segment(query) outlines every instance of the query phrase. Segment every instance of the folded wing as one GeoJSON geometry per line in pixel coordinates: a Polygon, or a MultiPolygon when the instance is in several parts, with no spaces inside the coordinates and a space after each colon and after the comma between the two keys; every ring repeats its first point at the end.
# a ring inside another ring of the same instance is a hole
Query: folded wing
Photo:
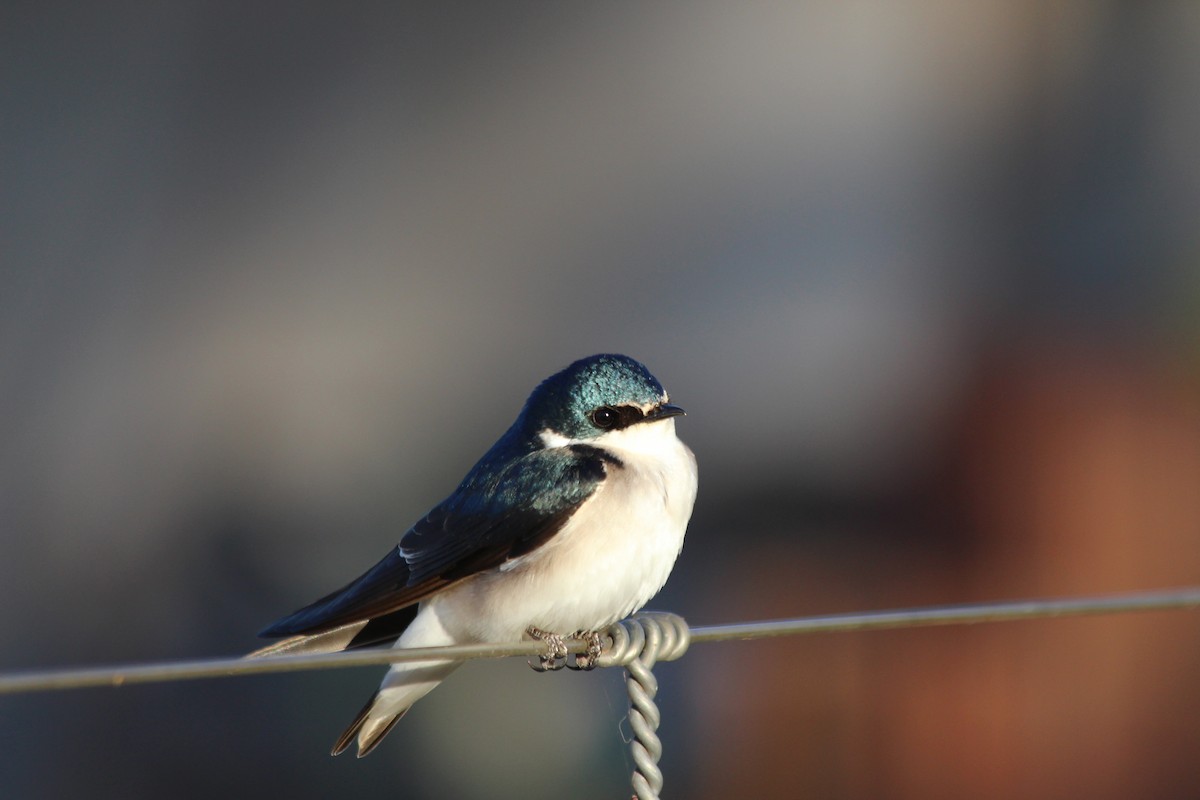
{"type": "Polygon", "coordinates": [[[398,545],[367,572],[340,589],[270,625],[258,635],[266,638],[313,636],[360,623],[346,646],[357,646],[396,639],[415,615],[415,604],[453,584],[537,549],[552,537],[601,484],[613,459],[596,448],[579,445],[532,452],[512,461],[507,468],[485,481],[480,479],[483,472],[477,465],[458,490],[409,530],[398,545]]]}

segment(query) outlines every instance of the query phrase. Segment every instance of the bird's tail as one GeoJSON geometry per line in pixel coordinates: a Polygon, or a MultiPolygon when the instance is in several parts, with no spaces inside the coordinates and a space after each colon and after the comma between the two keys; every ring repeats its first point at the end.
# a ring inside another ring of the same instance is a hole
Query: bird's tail
{"type": "MultiPolygon", "coordinates": [[[[463,662],[454,659],[396,663],[390,668],[378,690],[338,739],[331,751],[334,756],[343,753],[357,737],[359,757],[369,755],[413,704],[430,692],[463,662]]],[[[394,641],[397,648],[432,647],[456,644],[455,639],[444,629],[436,612],[421,605],[421,611],[404,612],[403,618],[395,616],[359,621],[319,633],[293,636],[250,653],[249,658],[284,655],[334,652],[368,643],[394,641]]]]}
{"type": "MultiPolygon", "coordinates": [[[[358,740],[358,757],[363,757],[373,751],[392,728],[416,702],[431,691],[463,662],[460,661],[396,663],[389,671],[380,687],[334,744],[331,754],[336,756],[345,751],[357,736],[358,740]]],[[[363,625],[359,623],[319,634],[292,637],[247,654],[247,658],[334,652],[342,650],[363,625]]]]}
{"type": "Polygon", "coordinates": [[[434,662],[416,662],[393,665],[380,687],[334,744],[331,754],[336,756],[345,751],[357,737],[358,757],[364,757],[374,750],[386,735],[413,705],[431,691],[464,662],[458,661],[438,661],[434,662]]]}

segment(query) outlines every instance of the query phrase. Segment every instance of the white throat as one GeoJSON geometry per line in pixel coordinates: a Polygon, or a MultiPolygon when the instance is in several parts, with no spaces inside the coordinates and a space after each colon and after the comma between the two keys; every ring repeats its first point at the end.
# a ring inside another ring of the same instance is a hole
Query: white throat
{"type": "Polygon", "coordinates": [[[626,428],[606,432],[597,437],[589,439],[572,439],[550,429],[545,429],[539,433],[539,437],[546,448],[565,447],[578,444],[598,447],[618,453],[625,452],[664,457],[676,452],[680,444],[675,432],[675,418],[667,418],[658,420],[637,423],[626,428]]]}

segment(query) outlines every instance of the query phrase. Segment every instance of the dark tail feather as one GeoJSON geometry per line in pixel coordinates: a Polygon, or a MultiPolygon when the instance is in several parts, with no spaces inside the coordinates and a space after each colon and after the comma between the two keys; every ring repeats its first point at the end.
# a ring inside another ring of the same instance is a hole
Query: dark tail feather
{"type": "MultiPolygon", "coordinates": [[[[335,743],[331,751],[331,755],[336,756],[344,752],[350,745],[368,720],[376,702],[378,694],[374,694],[363,707],[353,721],[343,732],[335,743]]],[[[371,753],[406,713],[408,709],[404,709],[385,723],[376,727],[360,742],[357,757],[361,758],[371,753]]]]}
{"type": "Polygon", "coordinates": [[[394,717],[385,725],[375,731],[363,740],[360,744],[357,757],[360,758],[370,754],[381,743],[384,738],[407,712],[407,708],[404,713],[402,712],[394,717]]]}

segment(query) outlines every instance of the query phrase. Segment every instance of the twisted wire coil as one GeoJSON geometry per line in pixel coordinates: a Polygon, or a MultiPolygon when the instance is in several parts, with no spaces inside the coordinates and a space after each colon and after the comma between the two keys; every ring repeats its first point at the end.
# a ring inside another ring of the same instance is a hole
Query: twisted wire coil
{"type": "Polygon", "coordinates": [[[656,662],[678,659],[687,651],[690,641],[690,631],[683,617],[667,612],[644,612],[614,624],[606,632],[612,643],[598,659],[597,666],[626,666],[626,684],[631,704],[628,718],[634,735],[630,748],[635,767],[631,780],[637,800],[657,800],[663,784],[663,775],[657,764],[662,752],[662,744],[656,732],[662,718],[654,699],[659,686],[651,670],[656,662]]]}

